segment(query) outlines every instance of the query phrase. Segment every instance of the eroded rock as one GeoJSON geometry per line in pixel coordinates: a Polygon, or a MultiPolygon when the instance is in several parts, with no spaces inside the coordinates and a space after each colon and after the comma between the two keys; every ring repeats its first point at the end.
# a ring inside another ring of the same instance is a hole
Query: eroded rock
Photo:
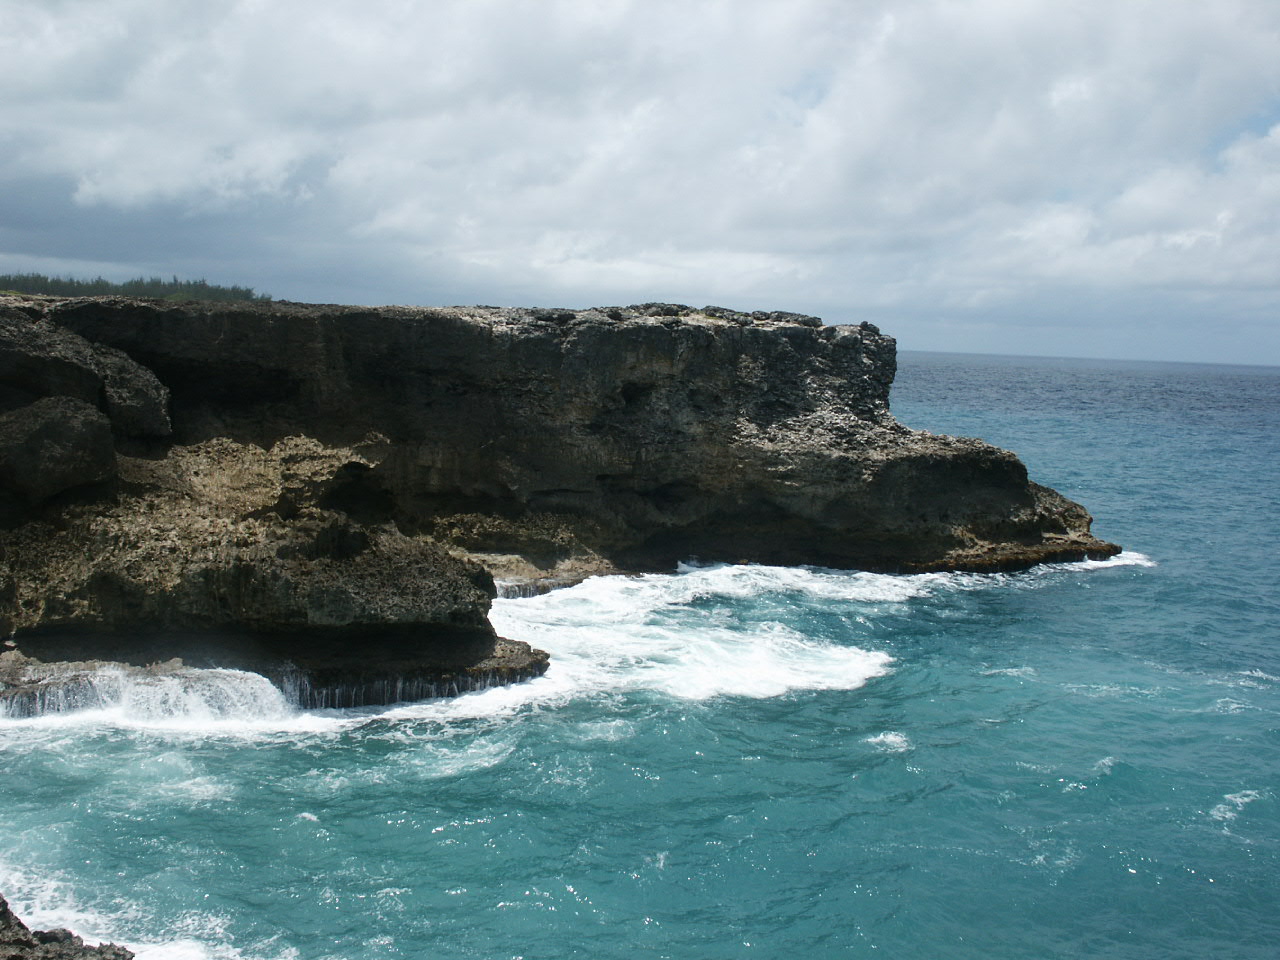
{"type": "Polygon", "coordinates": [[[133,960],[135,953],[114,944],[105,944],[94,947],[86,946],[81,938],[64,929],[45,931],[32,931],[12,911],[4,898],[0,895],[0,960],[133,960]]]}
{"type": "MultiPolygon", "coordinates": [[[[1086,510],[1032,481],[1015,455],[982,442],[910,431],[888,412],[896,344],[872,325],[826,326],[813,317],[653,303],[596,309],[339,307],[283,303],[175,303],[117,298],[9,298],[0,301],[0,374],[7,370],[9,406],[54,405],[48,436],[67,435],[71,409],[94,421],[94,439],[70,444],[98,464],[114,435],[115,481],[104,500],[41,500],[0,539],[0,617],[25,653],[42,660],[112,658],[133,664],[216,652],[230,665],[293,662],[321,701],[346,688],[362,699],[536,675],[546,656],[498,641],[485,619],[497,574],[514,593],[535,581],[563,583],[598,573],[668,569],[686,559],[825,565],[895,571],[1016,569],[1045,561],[1107,556],[1120,548],[1093,538],[1086,510]]],[[[0,476],[29,505],[61,483],[87,485],[107,468],[68,470],[65,480],[41,479],[40,452],[0,476]]]]}
{"type": "Polygon", "coordinates": [[[6,298],[11,304],[0,303],[0,411],[17,408],[44,397],[72,397],[103,410],[118,434],[125,437],[163,438],[169,436],[168,392],[153,373],[120,351],[100,343],[93,343],[40,316],[43,299],[18,310],[19,298],[6,298]]]}
{"type": "Polygon", "coordinates": [[[934,436],[902,427],[888,412],[889,389],[896,369],[894,341],[870,325],[824,327],[814,317],[656,304],[578,311],[499,308],[360,308],[291,304],[173,305],[118,299],[64,301],[48,314],[91,341],[107,343],[146,363],[172,390],[178,435],[198,440],[221,435],[265,444],[288,430],[343,444],[379,430],[389,441],[364,483],[382,494],[386,518],[475,554],[517,557],[551,577],[579,565],[586,570],[664,569],[685,558],[824,564],[892,570],[1013,567],[1113,550],[1089,535],[1087,514],[1033,487],[1016,457],[982,442],[934,436]]]}
{"type": "MultiPolygon", "coordinates": [[[[452,693],[535,676],[546,670],[546,654],[497,638],[485,617],[495,588],[491,577],[478,563],[453,555],[424,535],[407,535],[389,523],[362,525],[343,512],[318,505],[345,483],[344,469],[360,460],[353,448],[329,448],[305,438],[289,438],[268,450],[224,439],[172,448],[162,460],[120,457],[123,492],[115,502],[75,505],[62,511],[56,524],[31,522],[9,533],[3,562],[11,594],[7,618],[20,652],[42,662],[98,660],[140,666],[181,656],[188,665],[252,670],[289,685],[302,705],[360,705],[397,691],[405,698],[452,693]]],[[[37,692],[78,680],[63,677],[10,682],[37,692]]]]}
{"type": "MultiPolygon", "coordinates": [[[[24,505],[38,504],[72,488],[106,482],[115,476],[116,458],[110,420],[95,407],[81,400],[62,395],[43,398],[18,409],[0,415],[0,497],[16,497],[24,505]]],[[[16,504],[10,503],[8,512],[12,514],[16,504]]]]}

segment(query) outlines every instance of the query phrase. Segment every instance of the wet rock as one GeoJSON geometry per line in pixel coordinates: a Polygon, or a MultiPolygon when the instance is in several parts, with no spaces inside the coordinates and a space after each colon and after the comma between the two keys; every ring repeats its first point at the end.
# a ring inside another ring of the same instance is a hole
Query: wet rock
{"type": "Polygon", "coordinates": [[[0,960],[132,960],[134,953],[114,944],[105,944],[95,947],[86,946],[81,938],[64,929],[48,931],[31,931],[12,911],[4,898],[0,896],[0,960]]]}

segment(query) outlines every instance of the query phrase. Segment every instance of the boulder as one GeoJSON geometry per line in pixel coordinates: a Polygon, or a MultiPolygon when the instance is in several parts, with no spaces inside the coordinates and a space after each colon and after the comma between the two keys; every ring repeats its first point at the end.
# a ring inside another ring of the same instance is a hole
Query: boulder
{"type": "Polygon", "coordinates": [[[115,474],[115,451],[110,420],[95,407],[81,400],[65,396],[53,396],[38,400],[24,407],[0,415],[0,497],[6,491],[27,504],[37,504],[69,489],[110,480],[115,474]]]}

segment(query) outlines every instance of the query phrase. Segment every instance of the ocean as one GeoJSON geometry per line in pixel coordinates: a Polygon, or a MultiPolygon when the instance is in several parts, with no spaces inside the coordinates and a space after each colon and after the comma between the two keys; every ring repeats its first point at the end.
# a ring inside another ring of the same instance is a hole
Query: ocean
{"type": "Polygon", "coordinates": [[[501,633],[548,649],[554,664],[544,679],[458,698],[363,710],[299,712],[255,675],[215,670],[144,685],[116,682],[110,708],[0,722],[0,891],[29,923],[125,943],[146,960],[372,960],[376,958],[848,958],[1275,958],[1280,942],[1280,582],[1274,566],[1280,519],[1280,368],[903,353],[893,410],[909,426],[982,438],[1017,451],[1035,478],[1088,506],[1098,535],[1125,545],[1119,557],[1004,574],[881,575],[829,569],[689,564],[663,575],[599,578],[534,598],[498,600],[492,618],[501,633]]]}

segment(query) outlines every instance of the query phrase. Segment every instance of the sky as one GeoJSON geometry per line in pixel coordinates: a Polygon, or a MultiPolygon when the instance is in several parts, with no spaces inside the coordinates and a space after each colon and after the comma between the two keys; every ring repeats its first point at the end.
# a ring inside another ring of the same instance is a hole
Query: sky
{"type": "Polygon", "coordinates": [[[1272,0],[259,0],[0,0],[0,271],[118,279],[157,274],[249,286],[280,299],[361,304],[477,304],[582,307],[656,301],[810,313],[832,322],[872,321],[911,350],[1280,364],[1280,2],[1272,0]]]}

